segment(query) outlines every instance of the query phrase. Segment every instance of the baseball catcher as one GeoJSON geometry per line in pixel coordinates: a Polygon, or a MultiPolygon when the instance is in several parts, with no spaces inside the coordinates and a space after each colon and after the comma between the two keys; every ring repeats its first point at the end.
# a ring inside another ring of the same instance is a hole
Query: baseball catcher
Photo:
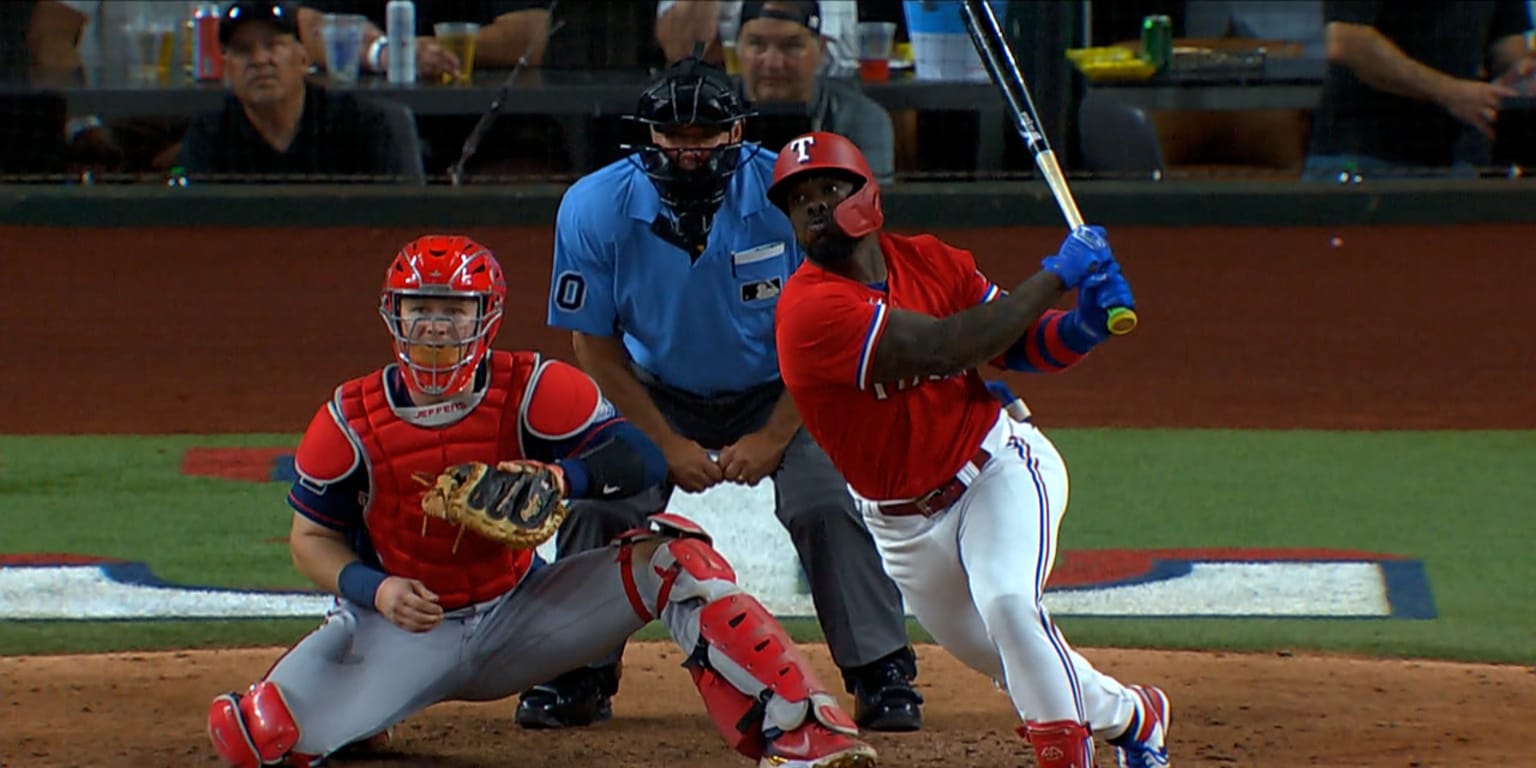
{"type": "Polygon", "coordinates": [[[548,565],[536,562],[535,548],[560,528],[568,499],[625,498],[661,484],[667,467],[659,449],[617,413],[585,373],[531,352],[491,349],[507,297],[502,268],[488,249],[467,237],[432,235],[406,244],[387,269],[379,309],[395,345],[394,363],[340,385],[313,418],[296,451],[289,544],[296,569],[338,598],[320,626],[289,649],[260,681],[213,698],[206,727],[217,755],[230,767],[314,766],[352,744],[380,745],[401,720],[439,701],[496,701],[599,659],[655,618],[664,622],[682,649],[707,711],[730,747],[765,766],[781,768],[861,768],[874,765],[875,755],[772,615],[736,584],[736,575],[705,532],[685,518],[665,512],[598,549],[548,565]]]}

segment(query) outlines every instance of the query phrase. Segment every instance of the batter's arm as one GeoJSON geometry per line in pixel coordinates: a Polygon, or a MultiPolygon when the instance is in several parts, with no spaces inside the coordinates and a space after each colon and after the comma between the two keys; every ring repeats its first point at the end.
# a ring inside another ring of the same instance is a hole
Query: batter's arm
{"type": "Polygon", "coordinates": [[[603,394],[626,420],[632,424],[663,449],[679,438],[654,404],[644,386],[633,373],[628,353],[619,336],[602,336],[573,331],[572,335],[575,355],[580,366],[597,384],[603,394]]]}
{"type": "Polygon", "coordinates": [[[1018,285],[1009,293],[993,301],[972,307],[944,318],[892,308],[888,309],[870,365],[870,382],[881,383],[937,375],[948,375],[978,366],[1000,355],[1022,336],[1046,310],[1055,304],[1064,293],[1063,283],[1056,273],[1042,270],[1018,285]]]}

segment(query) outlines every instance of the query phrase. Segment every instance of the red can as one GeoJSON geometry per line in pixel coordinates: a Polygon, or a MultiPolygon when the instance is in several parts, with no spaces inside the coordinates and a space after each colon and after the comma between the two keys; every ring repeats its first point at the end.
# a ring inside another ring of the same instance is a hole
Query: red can
{"type": "Polygon", "coordinates": [[[223,78],[224,63],[222,50],[219,43],[218,34],[220,19],[220,9],[217,3],[199,3],[195,9],[193,17],[193,76],[200,81],[219,80],[223,78]]]}

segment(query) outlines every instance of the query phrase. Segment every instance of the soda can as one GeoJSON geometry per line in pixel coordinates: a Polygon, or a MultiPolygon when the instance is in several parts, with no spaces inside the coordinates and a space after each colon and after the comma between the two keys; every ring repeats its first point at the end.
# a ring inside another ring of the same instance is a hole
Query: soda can
{"type": "Polygon", "coordinates": [[[220,20],[220,9],[218,3],[197,3],[193,16],[192,44],[193,52],[192,66],[194,79],[201,81],[220,80],[223,76],[224,64],[223,55],[218,38],[218,32],[220,20]]]}
{"type": "Polygon", "coordinates": [[[1141,57],[1159,71],[1167,70],[1172,62],[1173,31],[1170,17],[1166,15],[1149,15],[1144,17],[1141,32],[1141,57]]]}

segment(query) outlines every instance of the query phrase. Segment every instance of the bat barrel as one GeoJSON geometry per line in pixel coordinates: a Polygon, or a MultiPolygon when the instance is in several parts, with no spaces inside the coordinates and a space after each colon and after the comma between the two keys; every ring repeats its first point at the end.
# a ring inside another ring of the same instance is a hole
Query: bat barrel
{"type": "Polygon", "coordinates": [[[1050,149],[1048,139],[1039,127],[1038,117],[1029,92],[995,15],[986,0],[963,0],[961,12],[974,45],[992,81],[997,85],[1010,109],[1010,116],[1033,154],[1050,149]]]}

